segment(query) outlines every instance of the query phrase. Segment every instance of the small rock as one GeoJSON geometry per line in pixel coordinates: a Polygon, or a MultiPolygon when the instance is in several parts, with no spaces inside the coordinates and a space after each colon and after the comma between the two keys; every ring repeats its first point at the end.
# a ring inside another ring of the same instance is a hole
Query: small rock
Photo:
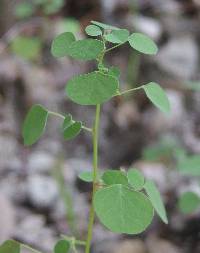
{"type": "Polygon", "coordinates": [[[114,240],[108,241],[108,240],[101,242],[102,243],[98,245],[97,249],[95,249],[95,253],[147,253],[146,248],[142,240],[138,239],[128,240],[128,239],[126,240],[114,240]]]}
{"type": "Polygon", "coordinates": [[[156,41],[158,41],[160,38],[162,34],[162,28],[161,23],[160,23],[155,19],[148,17],[146,17],[141,15],[137,15],[139,16],[133,15],[135,16],[131,17],[131,22],[136,30],[138,31],[146,34],[156,41]]]}
{"type": "Polygon", "coordinates": [[[1,193],[0,194],[0,205],[1,209],[0,222],[0,244],[5,240],[11,237],[14,231],[15,227],[15,215],[14,208],[9,200],[6,196],[1,193]]]}
{"type": "Polygon", "coordinates": [[[180,253],[180,249],[170,242],[166,240],[159,238],[155,236],[151,236],[147,239],[147,243],[148,251],[150,253],[180,253]]]}
{"type": "Polygon", "coordinates": [[[37,208],[45,208],[52,209],[56,200],[58,196],[58,190],[56,182],[51,177],[40,175],[32,175],[28,178],[27,183],[27,197],[31,204],[37,208]]]}
{"type": "Polygon", "coordinates": [[[165,71],[171,75],[173,75],[183,80],[187,80],[191,78],[196,73],[198,64],[198,47],[196,42],[194,38],[190,36],[184,35],[186,36],[176,37],[178,38],[173,38],[162,48],[161,49],[156,57],[156,59],[159,65],[165,71]]]}
{"type": "Polygon", "coordinates": [[[28,164],[28,169],[29,169],[31,173],[44,173],[48,172],[53,168],[55,164],[55,160],[53,156],[50,154],[49,153],[40,151],[41,152],[36,152],[32,153],[29,157],[28,164]]]}

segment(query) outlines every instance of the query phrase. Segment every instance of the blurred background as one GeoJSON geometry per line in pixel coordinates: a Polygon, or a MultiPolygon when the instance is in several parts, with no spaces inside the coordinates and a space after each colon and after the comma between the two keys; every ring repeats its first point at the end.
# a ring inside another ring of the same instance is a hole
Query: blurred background
{"type": "Polygon", "coordinates": [[[121,89],[133,88],[139,85],[154,81],[159,83],[166,89],[172,108],[170,115],[165,115],[156,109],[141,92],[121,98],[117,97],[103,106],[101,120],[100,145],[100,169],[112,168],[114,169],[135,167],[142,171],[145,176],[154,180],[159,188],[165,202],[169,218],[169,225],[164,225],[156,215],[153,223],[144,234],[136,236],[117,235],[108,231],[96,221],[94,229],[94,238],[91,253],[200,253],[200,95],[200,0],[195,0],[29,0],[0,0],[0,214],[0,243],[9,238],[14,238],[37,248],[45,253],[51,252],[54,244],[61,234],[74,234],[83,240],[86,236],[91,185],[78,180],[78,173],[92,169],[92,154],[91,137],[85,131],[74,140],[67,142],[63,141],[60,131],[61,120],[53,118],[49,121],[46,132],[38,143],[28,148],[23,146],[21,131],[23,120],[28,109],[35,103],[40,103],[50,110],[64,113],[71,113],[75,119],[84,121],[88,127],[93,123],[94,107],[83,107],[72,103],[66,96],[64,90],[67,80],[77,74],[92,71],[96,67],[94,62],[80,62],[68,58],[56,59],[51,56],[50,49],[52,39],[61,32],[72,31],[78,39],[86,37],[84,30],[91,20],[96,20],[133,31],[143,32],[156,41],[159,46],[159,53],[152,57],[140,55],[126,45],[113,51],[106,58],[106,65],[119,66],[121,73],[121,89]]]}

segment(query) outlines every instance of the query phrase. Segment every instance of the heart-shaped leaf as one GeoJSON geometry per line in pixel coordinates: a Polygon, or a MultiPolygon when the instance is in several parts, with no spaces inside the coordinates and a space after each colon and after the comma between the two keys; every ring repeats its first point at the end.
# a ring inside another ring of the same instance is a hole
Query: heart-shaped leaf
{"type": "Polygon", "coordinates": [[[104,173],[102,177],[102,181],[103,180],[105,184],[110,185],[117,184],[128,185],[128,180],[126,176],[122,171],[112,170],[108,170],[105,172],[104,173]]]}
{"type": "Polygon", "coordinates": [[[54,253],[68,253],[69,251],[71,246],[69,241],[62,239],[64,240],[59,240],[56,244],[54,248],[54,253]]]}
{"type": "Polygon", "coordinates": [[[84,40],[80,40],[76,41],[70,45],[70,49],[68,55],[72,57],[73,58],[80,60],[91,60],[96,59],[99,55],[104,49],[104,45],[102,41],[94,39],[82,39],[84,40]]]}
{"type": "Polygon", "coordinates": [[[88,35],[91,36],[95,36],[93,37],[97,36],[102,35],[102,31],[101,30],[98,26],[94,25],[90,25],[88,26],[87,26],[85,30],[88,35]]]}
{"type": "Polygon", "coordinates": [[[138,170],[136,169],[130,169],[127,174],[129,184],[136,190],[138,191],[142,189],[144,185],[145,181],[143,174],[138,170]]]}
{"type": "Polygon", "coordinates": [[[20,253],[20,244],[17,242],[12,240],[8,240],[6,241],[1,245],[0,246],[0,253],[20,253]]]}
{"type": "Polygon", "coordinates": [[[170,104],[167,96],[165,92],[161,87],[159,84],[152,82],[145,85],[143,87],[147,96],[155,106],[159,108],[162,111],[166,113],[169,113],[170,111],[170,104]]]}
{"type": "Polygon", "coordinates": [[[164,223],[168,224],[168,221],[165,208],[160,194],[156,186],[153,181],[149,180],[148,179],[145,183],[144,187],[148,195],[153,206],[160,217],[163,221],[164,223]]]}
{"type": "Polygon", "coordinates": [[[46,126],[46,124],[48,117],[48,111],[42,106],[38,104],[37,104],[33,106],[32,106],[27,115],[24,122],[22,132],[23,137],[25,146],[26,145],[31,145],[33,144],[40,138],[44,131],[46,126]]]}
{"type": "Polygon", "coordinates": [[[133,191],[122,185],[112,185],[112,186],[101,189],[96,192],[94,198],[94,206],[98,217],[103,224],[109,229],[114,232],[119,233],[134,234],[138,234],[144,231],[152,221],[154,211],[152,206],[149,200],[144,194],[139,192],[133,191]]]}
{"type": "Polygon", "coordinates": [[[58,36],[53,40],[51,48],[51,52],[54,57],[63,57],[69,55],[71,43],[75,42],[75,38],[73,34],[74,33],[68,32],[64,32],[66,33],[63,33],[58,36]]]}
{"type": "Polygon", "coordinates": [[[158,48],[157,46],[152,39],[145,35],[140,33],[133,33],[129,38],[128,40],[131,47],[140,52],[146,54],[151,54],[149,55],[156,54],[158,50],[158,48]]]}
{"type": "Polygon", "coordinates": [[[186,192],[182,194],[179,200],[178,204],[179,208],[183,213],[188,214],[192,213],[192,212],[196,211],[196,209],[200,207],[200,198],[196,193],[192,192],[186,192]]]}
{"type": "Polygon", "coordinates": [[[119,85],[117,79],[109,75],[106,75],[102,73],[96,71],[91,73],[78,76],[75,77],[69,81],[66,87],[66,92],[70,99],[75,102],[82,105],[93,105],[100,104],[108,100],[115,94],[117,90],[119,85]]]}
{"type": "Polygon", "coordinates": [[[129,31],[125,29],[121,29],[117,30],[113,30],[110,34],[106,34],[104,37],[107,41],[113,43],[117,44],[126,43],[124,42],[128,41],[129,35],[129,31]]]}

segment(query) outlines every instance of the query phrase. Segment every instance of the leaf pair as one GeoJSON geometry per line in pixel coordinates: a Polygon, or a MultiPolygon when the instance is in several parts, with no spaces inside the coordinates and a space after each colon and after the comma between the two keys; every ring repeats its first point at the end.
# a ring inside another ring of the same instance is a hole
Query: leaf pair
{"type": "MultiPolygon", "coordinates": [[[[24,143],[27,146],[31,145],[38,141],[39,139],[43,134],[45,130],[48,118],[52,113],[42,106],[38,104],[32,106],[27,115],[24,122],[22,132],[24,143]]],[[[64,119],[63,123],[62,128],[63,135],[65,140],[69,140],[77,136],[80,132],[82,128],[82,124],[80,121],[76,121],[72,120],[72,117],[69,113],[64,119]]]]}
{"type": "MultiPolygon", "coordinates": [[[[133,234],[137,234],[145,230],[150,223],[153,217],[153,207],[157,212],[161,219],[166,223],[168,222],[165,209],[159,192],[157,188],[153,182],[147,179],[146,182],[142,173],[135,169],[130,169],[127,174],[125,172],[116,170],[108,170],[104,172],[100,179],[106,186],[96,192],[94,200],[94,205],[97,215],[102,223],[109,229],[114,232],[121,233],[133,234]],[[147,196],[139,191],[144,189],[147,195],[147,196]]],[[[85,172],[78,176],[83,180],[87,182],[92,182],[93,179],[92,172],[85,172]]]]}
{"type": "Polygon", "coordinates": [[[97,58],[99,54],[103,51],[104,47],[103,43],[101,41],[93,39],[85,39],[76,41],[75,37],[74,37],[73,33],[69,32],[65,32],[56,37],[53,41],[51,49],[52,55],[55,57],[60,57],[69,56],[75,59],[82,60],[92,60],[97,58]]]}

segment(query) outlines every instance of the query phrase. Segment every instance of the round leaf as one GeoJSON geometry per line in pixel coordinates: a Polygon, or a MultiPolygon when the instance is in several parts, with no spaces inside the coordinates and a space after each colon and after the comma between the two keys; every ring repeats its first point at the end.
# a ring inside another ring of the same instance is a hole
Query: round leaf
{"type": "Polygon", "coordinates": [[[158,50],[157,46],[152,39],[145,35],[140,33],[133,33],[129,38],[128,40],[131,47],[140,52],[146,54],[151,54],[149,55],[156,54],[158,50]]]}
{"type": "Polygon", "coordinates": [[[48,112],[45,108],[38,104],[39,105],[36,105],[32,106],[27,115],[24,122],[22,131],[22,135],[24,140],[24,144],[27,145],[31,145],[33,144],[40,138],[44,131],[46,126],[46,124],[48,117],[48,112]]]}
{"type": "Polygon", "coordinates": [[[82,75],[74,77],[74,78],[69,81],[66,87],[66,92],[70,99],[75,102],[82,105],[93,105],[100,104],[110,99],[116,92],[118,88],[118,83],[117,79],[112,77],[113,76],[103,74],[99,72],[93,72],[91,73],[82,75]]]}
{"type": "Polygon", "coordinates": [[[102,28],[106,30],[117,30],[120,29],[114,26],[108,25],[104,23],[95,21],[91,21],[91,23],[102,28]]]}
{"type": "Polygon", "coordinates": [[[160,217],[163,221],[164,223],[168,224],[168,221],[165,208],[160,194],[156,186],[153,181],[147,180],[144,186],[145,190],[146,190],[147,194],[148,195],[153,206],[160,217]]]}
{"type": "Polygon", "coordinates": [[[178,204],[179,208],[183,213],[188,214],[189,214],[195,211],[200,205],[200,197],[196,194],[193,192],[185,192],[180,198],[178,204]]]}
{"type": "Polygon", "coordinates": [[[129,31],[125,29],[121,29],[117,30],[113,30],[111,33],[104,36],[106,40],[112,43],[118,44],[125,43],[128,39],[129,35],[129,31]]]}
{"type": "Polygon", "coordinates": [[[87,26],[85,30],[88,35],[93,36],[97,36],[102,35],[102,33],[101,29],[97,26],[93,25],[88,25],[90,26],[87,26]]]}
{"type": "Polygon", "coordinates": [[[81,172],[78,176],[80,179],[86,182],[92,182],[93,180],[93,173],[88,171],[86,172],[81,172]]]}
{"type": "Polygon", "coordinates": [[[75,42],[71,44],[69,52],[69,56],[79,60],[92,60],[97,58],[99,54],[103,51],[104,47],[104,45],[102,41],[93,39],[84,39],[75,42]]]}
{"type": "Polygon", "coordinates": [[[134,189],[139,191],[140,190],[143,188],[145,181],[144,177],[140,171],[136,169],[130,169],[127,174],[129,184],[134,187],[134,189]]]}
{"type": "Polygon", "coordinates": [[[65,240],[59,240],[56,244],[54,248],[54,253],[68,253],[70,249],[71,246],[69,241],[65,240]]]}
{"type": "Polygon", "coordinates": [[[6,241],[1,245],[0,246],[0,253],[20,253],[20,244],[17,242],[12,240],[8,240],[6,241]]]}
{"type": "Polygon", "coordinates": [[[63,33],[58,36],[53,40],[51,48],[51,52],[54,57],[63,57],[68,55],[70,50],[70,46],[74,41],[75,43],[75,38],[73,34],[74,33],[68,32],[64,32],[66,33],[63,33]]]}
{"type": "Polygon", "coordinates": [[[110,185],[117,184],[128,185],[128,180],[126,176],[123,172],[115,170],[108,170],[103,174],[102,178],[105,184],[110,185]]]}
{"type": "Polygon", "coordinates": [[[65,140],[69,140],[77,136],[80,132],[82,127],[82,123],[77,121],[77,122],[72,123],[71,125],[63,130],[63,135],[65,140]]]}
{"type": "Polygon", "coordinates": [[[166,113],[169,113],[170,109],[170,104],[167,96],[165,92],[161,87],[161,86],[156,83],[152,82],[148,84],[143,86],[144,89],[147,96],[155,106],[159,108],[162,111],[166,113]]]}
{"type": "Polygon", "coordinates": [[[144,231],[148,226],[151,222],[153,217],[153,208],[150,202],[143,193],[133,191],[122,185],[112,185],[112,186],[101,189],[96,192],[94,198],[94,205],[97,215],[102,223],[109,229],[114,232],[119,233],[134,234],[138,234],[144,231]]]}

